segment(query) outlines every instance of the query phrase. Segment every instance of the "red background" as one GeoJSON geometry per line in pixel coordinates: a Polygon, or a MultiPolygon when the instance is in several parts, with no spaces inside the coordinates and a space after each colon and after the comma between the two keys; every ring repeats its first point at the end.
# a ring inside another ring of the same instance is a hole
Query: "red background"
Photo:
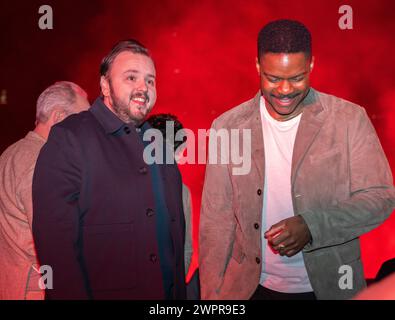
{"type": "MultiPolygon", "coordinates": [[[[141,1],[2,1],[0,5],[0,89],[7,89],[7,105],[0,105],[0,124],[1,128],[0,151],[23,136],[34,127],[35,103],[38,96],[47,86],[58,80],[75,81],[88,92],[91,102],[99,93],[98,67],[102,58],[118,40],[133,37],[144,43],[153,52],[158,74],[158,100],[153,113],[170,112],[177,115],[185,126],[196,132],[199,128],[208,129],[213,119],[226,110],[252,97],[258,90],[258,78],[255,70],[256,36],[261,27],[270,20],[281,18],[291,18],[303,21],[312,32],[314,53],[316,57],[315,69],[312,75],[312,85],[317,89],[352,101],[365,107],[377,131],[392,168],[395,168],[394,135],[395,68],[393,62],[395,52],[394,37],[395,27],[394,16],[395,4],[392,0],[346,1],[288,1],[282,0],[238,1],[234,0],[220,1],[145,0],[141,1]],[[40,30],[38,26],[38,8],[44,4],[52,5],[54,17],[54,30],[40,30]],[[343,31],[338,28],[339,8],[343,3],[353,7],[354,29],[343,31]]],[[[388,221],[362,238],[362,254],[367,278],[374,278],[383,261],[395,257],[395,219],[393,215],[388,221]]],[[[197,227],[205,165],[184,165],[181,169],[185,182],[192,189],[195,227],[197,227]]],[[[193,235],[197,241],[197,228],[193,235]]]]}

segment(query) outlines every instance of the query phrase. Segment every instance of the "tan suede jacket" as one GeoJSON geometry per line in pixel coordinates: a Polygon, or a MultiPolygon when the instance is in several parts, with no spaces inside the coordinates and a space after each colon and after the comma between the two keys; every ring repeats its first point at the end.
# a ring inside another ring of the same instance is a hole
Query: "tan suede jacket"
{"type": "MultiPolygon", "coordinates": [[[[349,299],[366,286],[360,256],[360,236],[381,224],[391,213],[395,206],[395,195],[390,168],[375,131],[364,109],[350,102],[311,89],[303,103],[304,108],[294,147],[291,178],[293,207],[295,215],[302,215],[311,232],[312,242],[303,249],[303,256],[310,281],[318,299],[349,299]],[[344,265],[350,266],[352,271],[352,286],[345,289],[340,284],[342,275],[340,267],[344,265]]],[[[261,222],[262,214],[264,179],[264,147],[259,108],[260,92],[254,98],[223,114],[213,122],[213,129],[252,129],[252,159],[250,172],[246,175],[232,175],[234,164],[207,164],[201,209],[199,258],[202,299],[250,299],[258,285],[262,266],[261,230],[255,227],[261,222]]]]}

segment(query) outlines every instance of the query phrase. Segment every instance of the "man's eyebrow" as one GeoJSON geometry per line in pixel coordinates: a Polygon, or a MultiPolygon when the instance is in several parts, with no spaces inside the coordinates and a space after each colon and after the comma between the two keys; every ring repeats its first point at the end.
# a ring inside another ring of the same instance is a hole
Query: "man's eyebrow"
{"type": "Polygon", "coordinates": [[[303,72],[292,77],[289,79],[299,78],[297,77],[303,76],[308,73],[307,72],[306,70],[305,72],[303,72]]]}
{"type": "MultiPolygon", "coordinates": [[[[140,71],[133,69],[129,69],[125,71],[124,70],[123,74],[132,73],[136,73],[134,74],[140,73],[140,71]]],[[[156,76],[152,74],[147,74],[147,76],[152,78],[156,78],[156,76]]]]}
{"type": "MultiPolygon", "coordinates": [[[[283,80],[285,78],[283,78],[273,75],[263,72],[263,73],[266,77],[270,77],[283,80]]],[[[306,71],[305,71],[301,73],[287,79],[293,79],[301,76],[306,74],[308,72],[306,71]]]]}
{"type": "Polygon", "coordinates": [[[269,74],[265,72],[262,73],[267,77],[271,77],[274,78],[283,79],[279,77],[274,75],[269,74]]]}

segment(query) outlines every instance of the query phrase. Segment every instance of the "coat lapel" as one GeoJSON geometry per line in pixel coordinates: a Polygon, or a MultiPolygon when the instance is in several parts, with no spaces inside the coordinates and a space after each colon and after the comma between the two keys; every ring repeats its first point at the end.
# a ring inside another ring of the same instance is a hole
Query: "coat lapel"
{"type": "Polygon", "coordinates": [[[303,102],[304,108],[299,126],[296,137],[294,146],[292,164],[291,181],[291,185],[293,185],[296,177],[296,174],[308,150],[312,144],[321,128],[323,124],[325,116],[324,108],[322,106],[319,101],[316,93],[314,89],[310,89],[310,91],[307,96],[303,102]]]}
{"type": "Polygon", "coordinates": [[[263,185],[264,177],[264,166],[265,162],[264,149],[263,133],[260,112],[260,102],[261,94],[259,91],[255,97],[254,97],[250,106],[251,106],[252,111],[249,118],[247,122],[247,128],[251,129],[251,140],[252,145],[251,148],[252,154],[251,156],[254,164],[257,169],[259,176],[259,180],[263,185]]]}

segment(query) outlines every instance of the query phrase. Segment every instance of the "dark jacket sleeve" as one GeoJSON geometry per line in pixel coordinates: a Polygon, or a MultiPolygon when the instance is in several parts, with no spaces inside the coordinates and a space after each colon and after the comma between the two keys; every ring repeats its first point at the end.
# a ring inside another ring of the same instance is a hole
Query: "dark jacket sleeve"
{"type": "Polygon", "coordinates": [[[40,264],[51,266],[53,275],[53,289],[46,289],[46,299],[89,299],[87,280],[84,276],[81,258],[81,247],[79,239],[79,208],[78,201],[80,193],[83,170],[82,151],[78,141],[71,131],[56,125],[52,129],[47,142],[42,149],[38,158],[34,174],[32,190],[33,194],[33,232],[35,244],[40,264]]]}

